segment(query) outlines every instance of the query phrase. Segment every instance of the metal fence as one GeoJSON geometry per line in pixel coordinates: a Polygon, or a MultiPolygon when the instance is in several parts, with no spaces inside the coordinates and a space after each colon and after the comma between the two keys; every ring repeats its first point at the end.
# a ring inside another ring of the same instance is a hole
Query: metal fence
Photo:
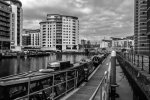
{"type": "MultiPolygon", "coordinates": [[[[77,85],[77,78],[78,78],[77,74],[77,70],[70,70],[72,71],[61,72],[63,73],[54,74],[49,78],[53,79],[52,82],[53,83],[46,83],[43,85],[43,89],[42,89],[38,91],[32,92],[32,85],[30,81],[29,81],[28,86],[29,86],[28,90],[28,94],[25,96],[15,99],[16,100],[49,100],[53,99],[53,100],[58,98],[63,95],[75,88],[77,85]]],[[[30,80],[30,76],[29,79],[30,80]]]]}
{"type": "Polygon", "coordinates": [[[121,66],[125,66],[123,67],[134,81],[140,88],[141,90],[147,98],[147,100],[150,100],[150,81],[148,77],[144,74],[146,72],[149,73],[149,58],[146,56],[141,55],[129,54],[118,53],[119,55],[118,54],[118,59],[121,65],[121,66]],[[143,73],[139,72],[140,69],[142,71],[146,71],[143,73]],[[135,70],[138,69],[139,69],[139,70],[135,70]],[[126,58],[126,62],[125,60],[126,58]]]}
{"type": "Polygon", "coordinates": [[[145,71],[150,74],[150,56],[136,54],[134,53],[118,53],[127,60],[129,61],[135,66],[139,68],[143,71],[145,71]]]}
{"type": "Polygon", "coordinates": [[[28,77],[28,89],[23,91],[27,91],[25,95],[21,97],[21,96],[13,100],[54,100],[58,99],[77,87],[84,81],[85,81],[85,77],[86,77],[84,69],[87,68],[88,68],[88,75],[94,71],[94,67],[92,63],[93,62],[88,62],[69,70],[62,71],[55,73],[54,73],[48,77],[48,78],[37,83],[36,82],[32,82],[32,77],[28,77]],[[40,89],[37,89],[38,88],[40,89]]]}

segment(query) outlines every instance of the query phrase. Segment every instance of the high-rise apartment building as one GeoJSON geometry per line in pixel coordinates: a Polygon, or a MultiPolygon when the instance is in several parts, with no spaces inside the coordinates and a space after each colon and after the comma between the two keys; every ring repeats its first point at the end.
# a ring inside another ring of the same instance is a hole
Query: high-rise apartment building
{"type": "Polygon", "coordinates": [[[21,51],[22,41],[22,35],[23,21],[23,12],[22,5],[21,1],[17,0],[3,0],[10,4],[12,8],[11,19],[11,50],[16,51],[21,51]]]}
{"type": "MultiPolygon", "coordinates": [[[[147,34],[149,39],[149,51],[150,51],[150,0],[147,1],[147,34]]],[[[150,53],[150,52],[149,53],[150,53]]]]}
{"type": "Polygon", "coordinates": [[[10,50],[10,17],[11,9],[10,4],[7,3],[2,0],[0,0],[0,52],[4,50],[10,50]]]}
{"type": "Polygon", "coordinates": [[[62,15],[56,14],[47,14],[47,17],[45,21],[40,22],[41,38],[41,46],[43,50],[54,50],[71,51],[76,51],[78,50],[79,38],[79,21],[77,17],[71,16],[62,15]]]}
{"type": "Polygon", "coordinates": [[[135,0],[134,13],[134,26],[135,42],[135,52],[139,54],[141,54],[148,55],[149,53],[149,45],[150,45],[149,41],[150,39],[148,37],[147,33],[149,29],[146,27],[148,27],[147,18],[149,18],[150,15],[147,12],[148,8],[147,10],[147,6],[150,4],[148,4],[148,0],[135,0]]]}

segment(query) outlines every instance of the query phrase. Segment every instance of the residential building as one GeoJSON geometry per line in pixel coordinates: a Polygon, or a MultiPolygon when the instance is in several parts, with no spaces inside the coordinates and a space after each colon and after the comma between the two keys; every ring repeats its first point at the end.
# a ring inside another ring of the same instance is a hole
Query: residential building
{"type": "Polygon", "coordinates": [[[21,1],[17,0],[3,0],[10,4],[12,9],[11,18],[11,50],[14,51],[21,51],[22,41],[22,35],[23,21],[23,12],[22,5],[21,1]]]}
{"type": "Polygon", "coordinates": [[[111,40],[102,39],[104,40],[100,41],[100,48],[110,48],[111,46],[111,40]]]}
{"type": "Polygon", "coordinates": [[[23,30],[22,39],[22,43],[23,49],[25,47],[29,47],[40,48],[41,47],[40,42],[40,37],[41,33],[40,35],[40,29],[25,29],[23,30]]]}
{"type": "Polygon", "coordinates": [[[134,49],[134,42],[133,38],[129,37],[125,37],[127,38],[112,38],[112,49],[119,50],[125,49],[131,51],[129,50],[134,49]]]}
{"type": "Polygon", "coordinates": [[[81,45],[83,45],[83,47],[86,43],[86,40],[82,39],[81,41],[81,45]]]}
{"type": "Polygon", "coordinates": [[[11,8],[10,4],[7,3],[2,0],[0,0],[0,53],[1,51],[10,50],[10,20],[11,8]]]}
{"type": "Polygon", "coordinates": [[[25,30],[23,30],[22,39],[22,46],[25,47],[31,44],[31,42],[30,35],[25,32],[25,30]]]}
{"type": "Polygon", "coordinates": [[[47,14],[47,17],[45,21],[40,22],[41,38],[41,44],[42,50],[53,50],[70,51],[76,51],[78,50],[79,38],[79,21],[77,17],[64,15],[54,14],[47,14]]]}
{"type": "Polygon", "coordinates": [[[134,27],[135,43],[135,52],[139,54],[148,55],[149,55],[149,50],[150,52],[149,48],[150,42],[149,44],[150,39],[148,38],[147,33],[150,30],[148,29],[149,25],[148,27],[149,21],[147,19],[149,18],[150,14],[147,13],[147,9],[148,10],[148,11],[149,13],[149,9],[148,9],[147,8],[149,4],[148,5],[149,0],[135,0],[134,11],[134,27]]]}
{"type": "Polygon", "coordinates": [[[148,39],[149,49],[149,55],[150,53],[150,0],[148,0],[147,3],[147,32],[148,38],[149,40],[148,39]]]}

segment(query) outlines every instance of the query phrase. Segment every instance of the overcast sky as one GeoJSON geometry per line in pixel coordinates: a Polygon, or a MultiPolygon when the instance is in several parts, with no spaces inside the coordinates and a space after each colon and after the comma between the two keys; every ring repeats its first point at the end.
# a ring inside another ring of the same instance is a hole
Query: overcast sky
{"type": "Polygon", "coordinates": [[[80,39],[97,40],[99,40],[105,37],[106,38],[113,36],[114,37],[122,37],[126,36],[133,35],[133,20],[134,0],[19,0],[22,2],[23,6],[23,13],[24,20],[23,27],[27,29],[27,28],[31,29],[36,29],[40,27],[39,23],[40,21],[45,19],[47,14],[62,14],[67,15],[76,16],[79,18],[80,24],[80,39]]]}

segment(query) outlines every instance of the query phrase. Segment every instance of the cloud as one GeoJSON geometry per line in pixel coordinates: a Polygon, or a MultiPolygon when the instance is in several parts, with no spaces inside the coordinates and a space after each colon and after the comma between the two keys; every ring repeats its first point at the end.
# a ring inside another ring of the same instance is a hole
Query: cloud
{"type": "Polygon", "coordinates": [[[81,13],[90,14],[92,11],[92,9],[88,8],[83,8],[79,10],[79,11],[83,12],[81,13]]]}
{"type": "Polygon", "coordinates": [[[97,39],[97,40],[101,39],[100,37],[122,36],[126,36],[130,34],[132,35],[133,33],[133,16],[134,8],[133,10],[134,4],[134,0],[21,0],[23,5],[24,15],[24,28],[39,28],[39,23],[40,21],[45,19],[46,18],[46,14],[54,14],[52,13],[58,14],[62,14],[67,15],[76,16],[79,18],[80,26],[80,39],[83,38],[94,40],[97,39]]]}

